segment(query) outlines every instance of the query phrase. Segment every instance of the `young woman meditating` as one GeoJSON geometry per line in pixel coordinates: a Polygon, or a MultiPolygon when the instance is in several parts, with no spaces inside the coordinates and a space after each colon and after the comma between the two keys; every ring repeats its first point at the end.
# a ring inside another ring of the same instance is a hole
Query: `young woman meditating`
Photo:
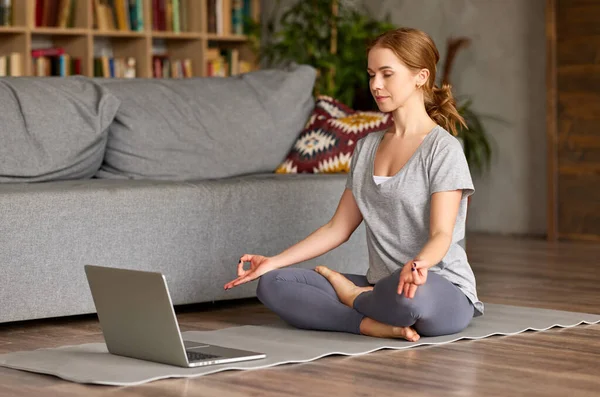
{"type": "Polygon", "coordinates": [[[421,337],[456,333],[466,328],[474,316],[483,315],[484,308],[477,296],[475,278],[461,243],[464,238],[468,196],[475,191],[461,143],[448,131],[456,131],[456,123],[465,124],[458,112],[449,87],[438,88],[434,83],[439,54],[434,42],[426,33],[415,29],[401,28],[383,33],[369,46],[367,71],[370,77],[370,90],[381,111],[392,114],[394,123],[390,129],[369,134],[358,141],[354,150],[345,189],[332,219],[303,240],[272,257],[250,254],[243,255],[238,266],[238,277],[223,287],[228,289],[258,278],[257,296],[262,303],[288,323],[299,328],[343,332],[416,341],[421,337]],[[324,266],[308,269],[284,267],[320,256],[346,242],[364,219],[369,261],[367,275],[341,274],[324,266]],[[250,262],[250,269],[244,270],[244,262],[250,262]]]}

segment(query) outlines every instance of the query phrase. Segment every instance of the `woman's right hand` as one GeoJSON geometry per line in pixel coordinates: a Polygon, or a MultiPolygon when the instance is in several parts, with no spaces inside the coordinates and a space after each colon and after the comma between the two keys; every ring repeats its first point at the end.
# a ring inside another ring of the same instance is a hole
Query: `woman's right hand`
{"type": "Polygon", "coordinates": [[[269,271],[273,270],[277,268],[270,257],[261,256],[261,255],[246,254],[241,257],[237,270],[238,278],[235,279],[224,285],[225,290],[229,289],[258,278],[269,271]],[[244,262],[250,262],[250,268],[247,270],[244,269],[244,262]]]}

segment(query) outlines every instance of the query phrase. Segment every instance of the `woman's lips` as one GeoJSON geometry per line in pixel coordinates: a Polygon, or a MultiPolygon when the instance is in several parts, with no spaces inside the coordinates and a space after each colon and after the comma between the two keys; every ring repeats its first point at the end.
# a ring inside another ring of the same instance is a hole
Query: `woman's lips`
{"type": "Polygon", "coordinates": [[[389,97],[385,96],[377,96],[375,97],[378,102],[381,102],[387,99],[389,97]]]}

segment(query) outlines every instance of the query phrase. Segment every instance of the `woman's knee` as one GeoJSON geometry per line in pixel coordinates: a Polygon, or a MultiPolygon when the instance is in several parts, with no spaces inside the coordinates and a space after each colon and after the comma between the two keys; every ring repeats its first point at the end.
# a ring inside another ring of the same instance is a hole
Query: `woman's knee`
{"type": "Polygon", "coordinates": [[[256,293],[257,298],[264,304],[272,300],[276,289],[275,285],[277,281],[278,274],[282,269],[276,269],[268,272],[264,274],[259,278],[256,293]]]}
{"type": "Polygon", "coordinates": [[[436,336],[456,334],[464,330],[470,324],[474,314],[474,307],[467,297],[461,294],[455,299],[448,298],[447,301],[438,304],[432,315],[423,318],[415,324],[415,328],[420,335],[424,336],[436,336]]]}
{"type": "Polygon", "coordinates": [[[410,298],[406,297],[405,293],[400,294],[396,293],[395,299],[396,305],[395,305],[398,316],[406,316],[407,314],[416,321],[426,316],[430,305],[430,302],[424,294],[417,291],[414,297],[410,298]]]}
{"type": "Polygon", "coordinates": [[[466,314],[458,314],[452,318],[441,318],[441,316],[437,318],[418,321],[413,328],[422,336],[431,337],[446,335],[452,335],[461,332],[468,327],[472,319],[472,315],[466,314]]]}

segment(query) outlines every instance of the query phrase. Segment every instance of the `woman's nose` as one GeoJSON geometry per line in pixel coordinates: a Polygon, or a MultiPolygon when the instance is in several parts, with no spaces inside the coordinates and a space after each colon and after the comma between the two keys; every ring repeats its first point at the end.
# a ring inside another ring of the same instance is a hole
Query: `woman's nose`
{"type": "Polygon", "coordinates": [[[371,89],[374,91],[382,89],[381,79],[376,76],[371,79],[371,89]]]}

